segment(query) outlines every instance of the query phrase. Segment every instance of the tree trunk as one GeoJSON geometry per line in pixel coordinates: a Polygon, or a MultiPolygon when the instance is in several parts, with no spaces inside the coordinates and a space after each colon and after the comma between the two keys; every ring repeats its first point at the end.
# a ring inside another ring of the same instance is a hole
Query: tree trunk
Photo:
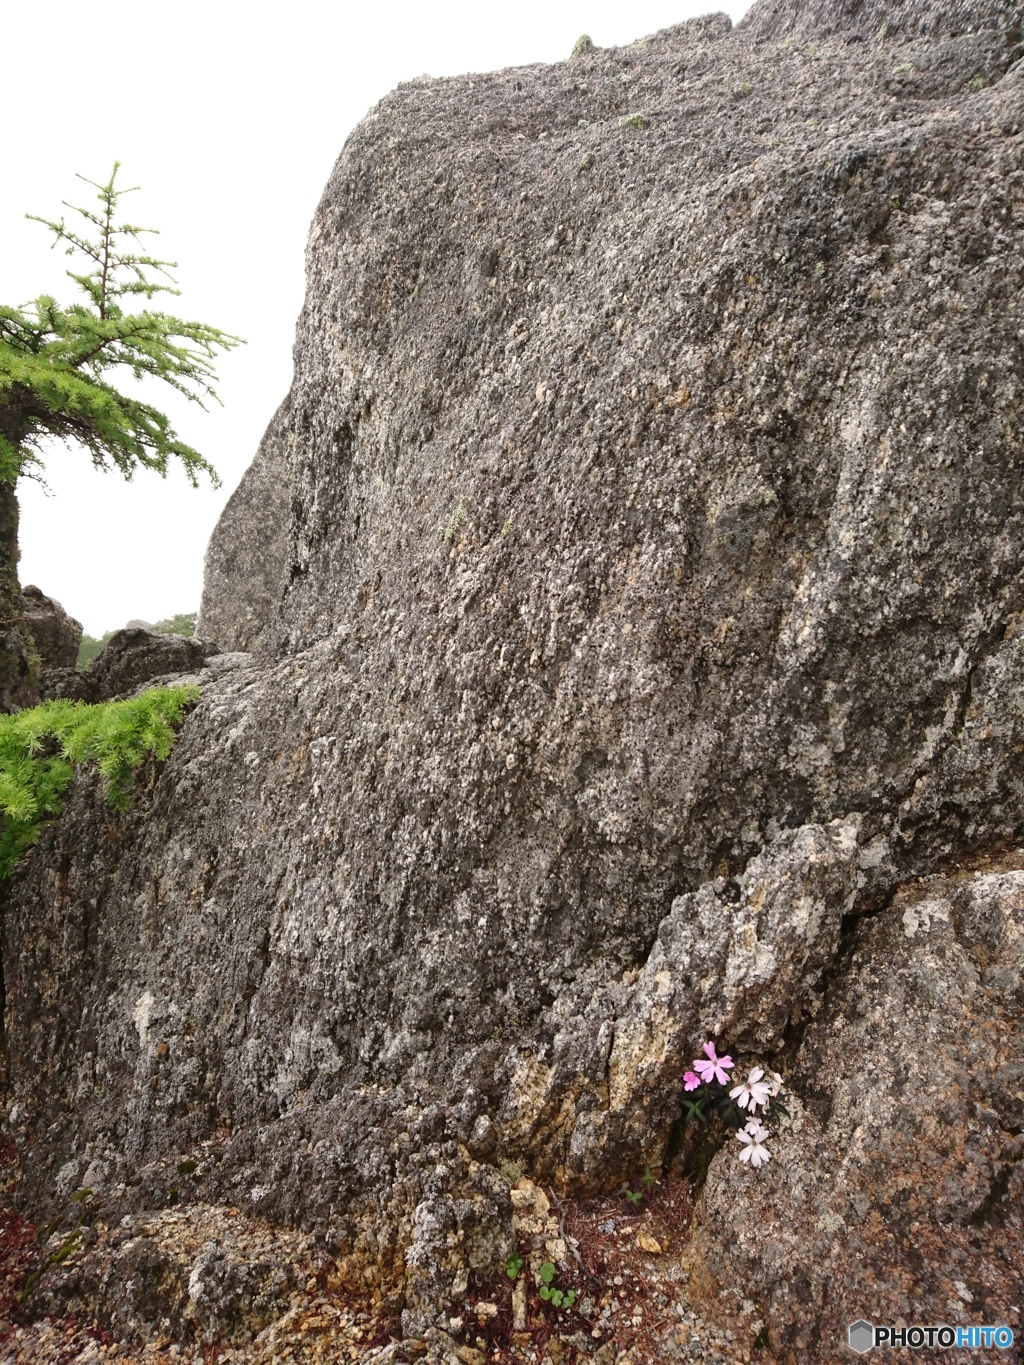
{"type": "Polygon", "coordinates": [[[13,712],[38,702],[38,659],[24,622],[18,570],[19,549],[18,544],[19,509],[14,485],[0,480],[0,712],[13,712]]]}

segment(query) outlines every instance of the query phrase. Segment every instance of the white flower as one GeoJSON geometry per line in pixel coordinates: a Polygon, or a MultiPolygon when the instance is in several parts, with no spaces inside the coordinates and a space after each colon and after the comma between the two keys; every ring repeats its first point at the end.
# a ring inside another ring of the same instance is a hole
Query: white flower
{"type": "Polygon", "coordinates": [[[769,1093],[771,1097],[777,1096],[783,1087],[783,1080],[780,1074],[776,1072],[770,1072],[769,1075],[770,1080],[769,1093]]]}
{"type": "Polygon", "coordinates": [[[745,1129],[736,1133],[737,1140],[745,1144],[739,1159],[757,1168],[771,1159],[771,1154],[763,1144],[764,1139],[768,1137],[768,1131],[755,1121],[747,1124],[745,1129]]]}
{"type": "Polygon", "coordinates": [[[748,1109],[752,1112],[759,1107],[766,1107],[771,1093],[769,1083],[763,1080],[764,1074],[763,1070],[759,1068],[753,1068],[749,1073],[747,1081],[737,1086],[729,1092],[731,1098],[735,1099],[741,1109],[748,1109]]]}

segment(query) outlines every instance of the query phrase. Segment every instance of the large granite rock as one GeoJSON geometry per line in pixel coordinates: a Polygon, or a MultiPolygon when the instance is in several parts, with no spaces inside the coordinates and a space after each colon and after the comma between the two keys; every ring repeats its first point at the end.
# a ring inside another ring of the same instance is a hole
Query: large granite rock
{"type": "MultiPolygon", "coordinates": [[[[134,1172],[223,1127],[230,1135],[203,1189],[255,1214],[310,1224],[348,1269],[405,1299],[408,1331],[424,1332],[459,1284],[497,1268],[511,1236],[500,1162],[578,1189],[615,1184],[661,1153],[678,1109],[678,1069],[711,1029],[746,1056],[796,1065],[792,1033],[814,1000],[847,990],[851,941],[869,967],[895,886],[1024,836],[1021,445],[1022,93],[1016,14],[998,4],[872,8],[759,5],[735,32],[720,15],[564,64],[402,86],[363,121],[342,153],[313,223],[292,393],[211,545],[201,624],[227,648],[257,651],[206,668],[203,700],[134,811],[115,821],[87,776],[12,886],[4,927],[12,1131],[27,1153],[22,1198],[45,1203],[86,1181],[129,1208],[153,1197],[134,1172]]],[[[832,1282],[806,1236],[776,1265],[759,1242],[720,1275],[763,1285],[770,1332],[791,1333],[793,1295],[819,1304],[832,1282]]],[[[723,1266],[728,1228],[712,1163],[701,1264],[723,1266]]],[[[811,1141],[783,1196],[824,1158],[811,1141]]],[[[909,1253],[898,1237],[880,1254],[895,1276],[909,1253]]],[[[879,1009],[897,1008],[899,984],[878,977],[879,1009]]],[[[868,1179],[860,1193],[885,1221],[885,1192],[868,1179]]],[[[793,1085],[810,1113],[814,1080],[797,1066],[793,1085]]],[[[879,1142],[896,1142],[901,1120],[892,1109],[879,1142]]],[[[936,990],[960,958],[936,958],[936,990]]]]}

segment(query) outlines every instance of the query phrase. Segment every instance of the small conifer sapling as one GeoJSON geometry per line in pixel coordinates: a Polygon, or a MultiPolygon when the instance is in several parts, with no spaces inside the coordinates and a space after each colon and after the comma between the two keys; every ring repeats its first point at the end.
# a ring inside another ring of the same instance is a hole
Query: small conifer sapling
{"type": "Polygon", "coordinates": [[[204,323],[187,321],[149,306],[157,294],[178,294],[171,271],[177,264],[144,253],[143,237],[156,231],[120,219],[119,200],[131,190],[117,186],[119,163],[115,163],[106,183],[86,181],[96,192],[96,209],[65,204],[80,221],[70,224],[27,215],[46,226],[79,268],[66,271],[81,296],[65,307],[46,294],[19,308],[0,306],[0,710],[8,711],[35,700],[31,643],[19,614],[17,481],[40,462],[46,440],[54,438],[83,447],[98,468],[117,468],[127,479],[140,467],[165,475],[172,459],[179,462],[194,487],[202,474],[218,483],[214,469],[200,453],[179,439],[167,416],[140,398],[120,392],[114,379],[154,377],[201,406],[215,397],[213,361],[217,351],[233,349],[241,340],[204,323]]]}

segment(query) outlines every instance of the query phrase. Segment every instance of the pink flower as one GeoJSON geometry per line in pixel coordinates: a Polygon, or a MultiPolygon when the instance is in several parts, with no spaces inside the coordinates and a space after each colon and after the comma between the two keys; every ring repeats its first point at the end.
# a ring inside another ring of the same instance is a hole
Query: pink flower
{"type": "Polygon", "coordinates": [[[705,1043],[703,1048],[708,1060],[700,1059],[694,1060],[693,1067],[705,1084],[710,1084],[712,1080],[718,1080],[720,1084],[726,1085],[729,1079],[726,1073],[726,1069],[735,1066],[730,1056],[718,1058],[714,1044],[710,1041],[705,1043]]]}
{"type": "Polygon", "coordinates": [[[688,1070],[684,1074],[684,1090],[691,1091],[695,1089],[701,1084],[700,1077],[693,1072],[688,1070]]]}

